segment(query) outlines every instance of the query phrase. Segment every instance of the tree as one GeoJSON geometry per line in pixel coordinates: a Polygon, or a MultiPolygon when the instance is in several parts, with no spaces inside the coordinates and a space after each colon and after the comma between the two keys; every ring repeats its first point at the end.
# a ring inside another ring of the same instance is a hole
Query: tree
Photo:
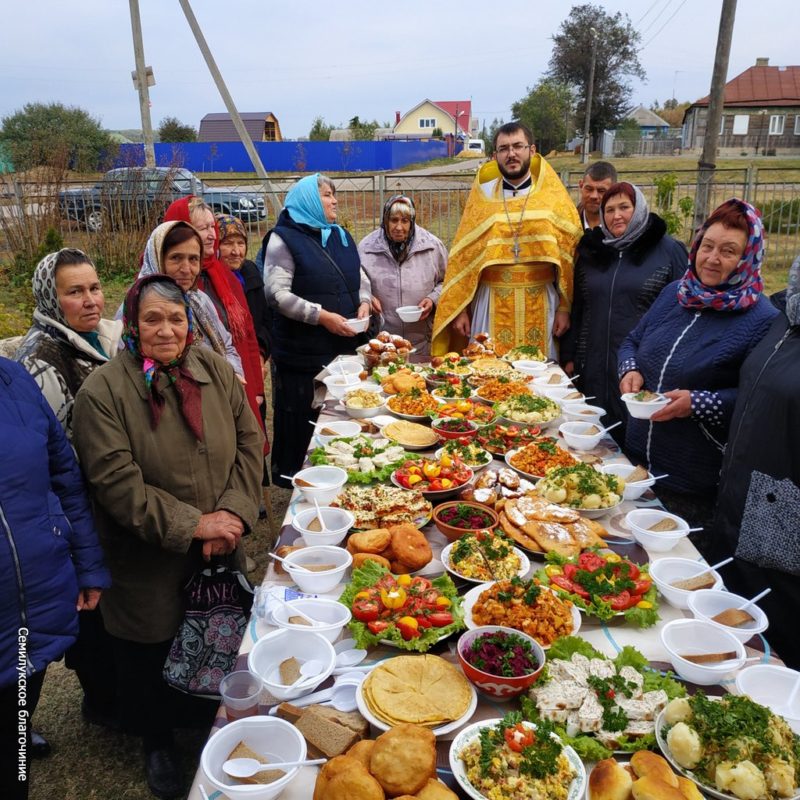
{"type": "Polygon", "coordinates": [[[563,147],[566,140],[571,137],[569,127],[573,113],[574,98],[570,87],[551,78],[544,78],[520,100],[512,104],[511,109],[513,117],[528,126],[533,132],[539,151],[543,153],[563,147]]]}
{"type": "Polygon", "coordinates": [[[484,147],[486,155],[491,155],[493,152],[493,140],[496,132],[504,123],[503,119],[494,118],[490,126],[487,131],[485,124],[482,129],[480,136],[484,142],[484,147]]]}
{"type": "Polygon", "coordinates": [[[371,122],[362,122],[357,114],[349,122],[348,126],[351,132],[353,140],[372,140],[375,132],[380,126],[376,119],[371,122]]]}
{"type": "Polygon", "coordinates": [[[335,126],[326,124],[324,118],[321,116],[316,116],[313,121],[309,134],[309,140],[314,141],[329,141],[330,135],[335,126]]]}
{"type": "Polygon", "coordinates": [[[176,117],[166,117],[161,120],[158,129],[158,134],[160,142],[193,142],[197,140],[197,132],[192,126],[183,124],[176,117]]]}
{"type": "Polygon", "coordinates": [[[652,111],[664,119],[671,127],[676,128],[681,127],[683,123],[683,119],[686,109],[692,104],[688,101],[679,103],[676,99],[670,98],[664,102],[663,106],[659,106],[658,100],[651,107],[652,111]]]}
{"type": "Polygon", "coordinates": [[[604,129],[614,128],[630,108],[632,88],[626,78],[635,77],[645,80],[646,76],[638,56],[638,46],[641,36],[632,26],[627,14],[617,13],[611,16],[600,6],[586,4],[573,6],[568,17],[553,38],[554,46],[549,63],[549,77],[577,88],[577,127],[583,131],[593,42],[593,29],[596,33],[596,51],[594,85],[590,124],[592,134],[597,135],[604,129]]]}
{"type": "Polygon", "coordinates": [[[16,170],[25,170],[37,166],[66,166],[77,171],[94,171],[116,155],[117,146],[101,124],[86,111],[76,107],[67,107],[59,103],[28,103],[23,109],[3,118],[0,138],[11,158],[16,170]]]}
{"type": "Polygon", "coordinates": [[[622,143],[622,150],[617,154],[621,156],[639,155],[639,145],[642,137],[640,125],[633,118],[626,118],[621,121],[616,129],[616,141],[622,143]]]}

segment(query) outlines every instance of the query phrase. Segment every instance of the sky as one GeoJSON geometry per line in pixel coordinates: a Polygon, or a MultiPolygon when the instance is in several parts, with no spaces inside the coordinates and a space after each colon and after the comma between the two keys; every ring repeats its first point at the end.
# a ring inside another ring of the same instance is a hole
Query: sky
{"type": "MultiPolygon", "coordinates": [[[[565,0],[537,3],[525,0],[438,2],[431,0],[392,2],[369,0],[309,1],[237,0],[229,5],[218,0],[193,0],[192,6],[239,111],[272,111],[278,118],[284,138],[306,136],[316,115],[335,125],[353,118],[394,122],[396,110],[405,113],[422,100],[472,100],[473,116],[488,126],[494,118],[510,119],[510,106],[546,73],[554,34],[574,3],[565,0]]],[[[129,6],[126,0],[30,0],[15,5],[13,20],[8,15],[0,30],[0,117],[5,117],[29,102],[58,102],[86,109],[108,129],[140,128],[139,106],[130,75],[134,65],[129,6]]],[[[698,99],[709,92],[722,0],[594,0],[609,13],[626,12],[642,36],[640,58],[648,81],[632,80],[634,104],[698,99]]],[[[176,0],[140,0],[146,63],[154,69],[156,84],[151,90],[151,111],[154,128],[167,115],[197,127],[203,114],[226,110],[176,0]]],[[[728,79],[755,64],[756,57],[769,57],[771,65],[799,64],[797,0],[738,0],[728,79]]]]}

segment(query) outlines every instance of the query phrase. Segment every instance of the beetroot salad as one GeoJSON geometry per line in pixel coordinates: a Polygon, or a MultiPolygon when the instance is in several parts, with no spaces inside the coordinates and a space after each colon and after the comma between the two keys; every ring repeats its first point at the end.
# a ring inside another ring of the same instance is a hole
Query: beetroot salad
{"type": "Polygon", "coordinates": [[[489,674],[506,677],[521,677],[535,671],[539,665],[530,643],[518,635],[497,631],[482,634],[471,641],[462,653],[465,660],[474,667],[489,674]]]}

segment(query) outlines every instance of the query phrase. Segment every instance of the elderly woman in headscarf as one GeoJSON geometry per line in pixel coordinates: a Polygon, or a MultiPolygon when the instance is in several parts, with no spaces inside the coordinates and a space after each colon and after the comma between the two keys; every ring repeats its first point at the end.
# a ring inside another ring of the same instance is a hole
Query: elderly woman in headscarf
{"type": "Polygon", "coordinates": [[[769,585],[773,591],[759,603],[770,619],[768,640],[789,667],[800,670],[800,645],[795,628],[800,611],[800,597],[797,586],[800,569],[800,392],[800,260],[799,256],[790,269],[788,289],[771,297],[773,303],[781,310],[764,337],[748,356],[741,369],[738,395],[731,425],[731,433],[723,462],[715,520],[712,532],[710,558],[736,557],[725,571],[725,585],[731,591],[750,597],[769,585]]]}
{"type": "Polygon", "coordinates": [[[264,382],[259,354],[259,349],[253,323],[241,284],[225,265],[218,258],[218,249],[219,236],[213,210],[200,198],[188,196],[172,202],[164,214],[163,222],[182,221],[190,224],[200,233],[203,247],[203,258],[196,286],[210,297],[224,326],[231,334],[234,346],[240,355],[245,381],[245,391],[250,405],[257,417],[261,421],[260,407],[264,401],[264,382]]]}
{"type": "Polygon", "coordinates": [[[243,563],[239,538],[257,520],[263,457],[263,437],[240,384],[229,364],[209,348],[191,346],[194,322],[189,299],[173,279],[160,274],[138,279],[125,296],[124,317],[126,350],[86,380],[76,399],[74,441],[94,502],[97,527],[112,576],[112,588],[105,593],[100,606],[111,638],[118,682],[121,724],[125,730],[143,736],[148,784],[158,797],[174,797],[182,792],[183,780],[173,748],[172,727],[187,722],[189,709],[179,710],[181,703],[196,706],[203,701],[181,695],[163,682],[162,668],[183,616],[182,588],[211,556],[231,554],[235,564],[243,563]]]}
{"type": "MultiPolygon", "coordinates": [[[[618,393],[617,351],[624,338],[635,326],[665,286],[683,276],[687,264],[685,247],[667,234],[664,219],[649,211],[646,199],[639,188],[628,182],[619,182],[609,187],[600,204],[600,226],[586,232],[578,244],[575,271],[575,288],[570,329],[561,342],[561,360],[568,374],[578,373],[577,386],[607,412],[602,422],[607,425],[626,420],[627,414],[618,393]]],[[[624,428],[620,426],[612,432],[620,444],[624,442],[624,428]]]]}
{"type": "Polygon", "coordinates": [[[262,368],[264,372],[266,363],[270,356],[270,339],[271,313],[264,294],[264,283],[262,273],[253,261],[247,259],[248,237],[246,227],[239,218],[230,215],[217,214],[216,219],[219,232],[219,247],[220,259],[241,284],[253,322],[258,343],[262,368]]]}
{"type": "MultiPolygon", "coordinates": [[[[65,432],[68,439],[72,439],[74,398],[86,377],[117,353],[122,331],[122,322],[102,318],[106,301],[95,267],[87,254],[75,248],[65,248],[43,257],[34,271],[32,286],[35,305],[32,324],[15,353],[15,359],[30,373],[65,432]]],[[[115,687],[107,653],[107,639],[99,611],[86,609],[79,616],[78,642],[66,651],[65,665],[75,671],[83,690],[82,713],[87,721],[113,726],[115,714],[115,687]]],[[[34,746],[47,748],[47,743],[34,731],[34,746]]]]}
{"type": "MultiPolygon", "coordinates": [[[[203,259],[203,245],[201,235],[189,223],[178,221],[161,223],[153,231],[147,241],[138,278],[162,273],[174,279],[186,294],[192,309],[194,325],[193,341],[216,352],[228,360],[237,375],[244,383],[244,374],[241,360],[229,332],[224,326],[210,297],[197,287],[203,259]]],[[[122,305],[117,313],[120,318],[124,310],[122,305]]]]}
{"type": "Polygon", "coordinates": [[[275,372],[273,388],[275,439],[272,452],[273,481],[288,488],[289,483],[277,476],[296,472],[302,466],[311,432],[307,420],[316,418],[318,410],[314,408],[314,376],[337,355],[353,352],[358,342],[347,320],[355,317],[362,319],[370,315],[370,282],[361,268],[357,246],[347,230],[336,224],[337,204],[334,183],[319,173],[302,178],[287,193],[284,207],[275,226],[267,235],[262,246],[266,298],[275,312],[272,343],[275,372]]]}
{"type": "MultiPolygon", "coordinates": [[[[758,210],[742,200],[730,199],[715,210],[698,231],[689,254],[689,267],[681,280],[667,286],[618,350],[620,393],[647,390],[665,395],[670,402],[647,420],[629,419],[624,449],[631,460],[644,464],[654,473],[668,475],[659,482],[658,495],[667,508],[697,526],[708,525],[713,511],[721,465],[738,391],[740,366],[769,328],[778,311],[762,294],[763,229],[758,210]]],[[[700,537],[694,537],[702,552],[706,545],[700,537]]]]}
{"type": "Polygon", "coordinates": [[[91,259],[82,251],[70,247],[44,256],[34,271],[32,286],[35,303],[32,325],[18,347],[15,358],[33,377],[69,438],[72,438],[72,411],[74,398],[83,381],[93,370],[105,363],[117,352],[122,330],[122,322],[102,319],[105,303],[102,287],[91,259]]]}
{"type": "Polygon", "coordinates": [[[428,355],[430,351],[432,324],[432,312],[440,296],[447,264],[447,251],[443,243],[434,235],[416,223],[416,212],[412,198],[402,195],[395,195],[385,202],[381,226],[361,240],[358,247],[363,267],[371,281],[374,308],[384,316],[384,327],[388,332],[400,335],[409,340],[421,354],[428,355]],[[416,306],[422,309],[420,320],[412,323],[402,322],[395,309],[403,306],[416,306]]]}

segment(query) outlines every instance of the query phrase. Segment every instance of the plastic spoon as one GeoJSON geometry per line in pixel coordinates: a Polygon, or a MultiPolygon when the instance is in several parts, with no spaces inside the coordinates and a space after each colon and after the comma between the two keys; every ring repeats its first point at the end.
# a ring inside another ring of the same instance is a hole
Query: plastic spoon
{"type": "Polygon", "coordinates": [[[319,759],[287,762],[267,763],[261,763],[258,759],[252,758],[234,758],[224,762],[222,766],[223,771],[231,777],[239,779],[251,777],[259,772],[266,770],[284,770],[297,767],[318,765],[326,763],[327,759],[323,758],[319,759]]]}
{"type": "Polygon", "coordinates": [[[321,530],[320,532],[325,533],[329,531],[324,522],[320,507],[318,500],[314,497],[314,503],[317,513],[317,518],[319,522],[321,530]]]}
{"type": "Polygon", "coordinates": [[[290,562],[274,553],[269,553],[269,557],[286,565],[287,565],[293,569],[297,569],[303,571],[310,572],[314,572],[303,565],[290,562]]]}
{"type": "Polygon", "coordinates": [[[333,687],[331,699],[320,704],[330,706],[341,712],[349,712],[357,709],[356,693],[359,683],[353,682],[349,683],[344,683],[333,687]]]}
{"type": "Polygon", "coordinates": [[[350,638],[346,638],[339,641],[334,645],[334,649],[337,654],[341,653],[347,650],[355,648],[356,643],[354,639],[350,638]]]}
{"type": "Polygon", "coordinates": [[[342,668],[352,667],[362,662],[367,654],[367,650],[358,648],[354,648],[352,649],[344,650],[337,655],[335,668],[339,669],[342,668]]]}
{"type": "Polygon", "coordinates": [[[600,433],[604,434],[622,424],[622,420],[618,422],[613,424],[605,428],[601,429],[600,433]]]}
{"type": "Polygon", "coordinates": [[[755,604],[761,599],[771,592],[771,588],[768,588],[763,591],[742,605],[740,606],[738,610],[745,610],[749,608],[755,604]]]}
{"type": "MultiPolygon", "coordinates": [[[[301,485],[306,488],[320,488],[315,484],[311,483],[304,479],[299,479],[302,483],[296,485],[301,485]]],[[[283,474],[279,476],[291,482],[295,485],[295,476],[291,476],[283,474]]]]}
{"type": "Polygon", "coordinates": [[[320,660],[310,659],[302,664],[300,668],[300,674],[295,681],[288,685],[291,688],[298,686],[310,678],[313,678],[319,675],[324,669],[324,665],[320,660]]]}
{"type": "Polygon", "coordinates": [[[311,627],[316,627],[321,625],[322,623],[310,617],[297,607],[293,606],[282,598],[276,596],[276,598],[285,608],[289,612],[293,615],[299,616],[307,621],[311,627]]]}

